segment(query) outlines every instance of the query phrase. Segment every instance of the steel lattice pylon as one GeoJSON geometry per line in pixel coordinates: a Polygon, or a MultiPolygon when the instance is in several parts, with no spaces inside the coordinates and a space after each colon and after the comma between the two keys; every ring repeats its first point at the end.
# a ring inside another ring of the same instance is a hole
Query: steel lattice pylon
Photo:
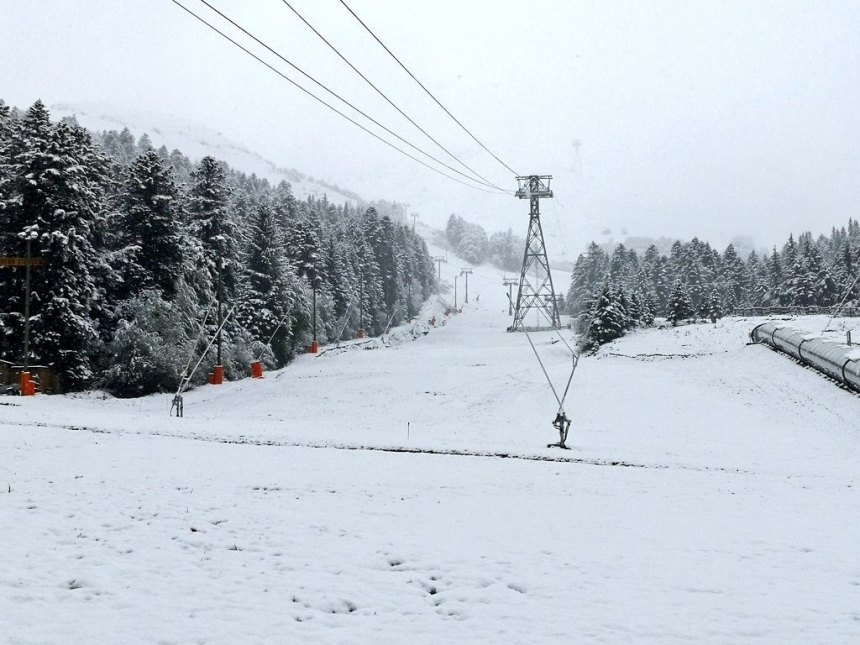
{"type": "Polygon", "coordinates": [[[540,221],[539,202],[540,198],[549,198],[553,196],[550,186],[551,176],[532,176],[517,177],[519,187],[516,193],[517,198],[530,200],[530,218],[514,314],[514,320],[508,331],[522,330],[526,327],[525,322],[526,315],[532,310],[540,312],[550,328],[560,328],[560,320],[540,221]],[[536,272],[535,283],[530,282],[529,273],[534,268],[536,272]]]}

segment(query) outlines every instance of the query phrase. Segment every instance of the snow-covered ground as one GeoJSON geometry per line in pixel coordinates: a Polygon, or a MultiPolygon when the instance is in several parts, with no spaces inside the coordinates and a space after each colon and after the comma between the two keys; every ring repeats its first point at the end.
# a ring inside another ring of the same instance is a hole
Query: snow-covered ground
{"type": "MultiPolygon", "coordinates": [[[[0,399],[0,643],[473,643],[860,643],[860,585],[857,396],[765,347],[746,345],[755,319],[636,332],[581,360],[569,397],[572,452],[550,449],[556,404],[524,334],[505,334],[509,320],[501,273],[478,266],[469,281],[470,301],[459,315],[443,316],[444,303],[434,299],[416,324],[395,330],[385,343],[346,344],[257,379],[206,387],[186,394],[185,419],[169,417],[170,395],[123,401],[94,396],[0,399]],[[375,448],[437,451],[433,454],[383,451],[375,448]]],[[[572,364],[569,351],[556,333],[543,332],[532,337],[557,387],[562,390],[572,364]]],[[[791,322],[815,332],[827,321],[822,317],[791,322]]],[[[460,263],[442,264],[443,282],[452,284],[460,263]]],[[[842,331],[855,323],[845,319],[834,324],[842,331]]]]}

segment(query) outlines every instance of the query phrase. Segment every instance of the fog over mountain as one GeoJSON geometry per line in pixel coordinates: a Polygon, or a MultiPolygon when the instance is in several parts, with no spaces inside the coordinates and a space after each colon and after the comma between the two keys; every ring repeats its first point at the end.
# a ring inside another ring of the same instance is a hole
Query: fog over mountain
{"type": "MultiPolygon", "coordinates": [[[[700,238],[720,249],[739,236],[752,239],[747,247],[768,248],[799,232],[826,233],[859,213],[860,121],[855,107],[860,99],[860,4],[849,1],[814,2],[807,0],[576,3],[559,0],[540,0],[524,18],[521,2],[499,1],[412,3],[354,0],[350,7],[462,124],[517,174],[552,174],[556,199],[542,203],[543,222],[551,256],[572,259],[590,240],[619,242],[627,238],[700,238]]],[[[139,3],[126,0],[93,0],[85,5],[52,0],[33,4],[1,0],[0,58],[27,63],[8,66],[0,78],[5,100],[24,109],[39,97],[48,104],[97,105],[112,103],[197,123],[282,168],[292,168],[365,197],[406,203],[427,224],[439,227],[452,212],[486,228],[526,234],[528,204],[510,197],[469,189],[415,163],[323,106],[169,2],[139,3]]],[[[338,2],[295,1],[296,10],[387,95],[459,159],[505,190],[515,189],[515,177],[448,118],[338,2]]],[[[458,167],[369,87],[281,2],[251,3],[221,0],[212,4],[282,56],[411,142],[458,167]]],[[[328,99],[390,143],[400,143],[345,107],[201,3],[187,5],[299,85],[328,99]]],[[[269,164],[248,159],[247,171],[264,173],[269,164]]],[[[190,156],[197,154],[189,142],[177,142],[190,156]]]]}

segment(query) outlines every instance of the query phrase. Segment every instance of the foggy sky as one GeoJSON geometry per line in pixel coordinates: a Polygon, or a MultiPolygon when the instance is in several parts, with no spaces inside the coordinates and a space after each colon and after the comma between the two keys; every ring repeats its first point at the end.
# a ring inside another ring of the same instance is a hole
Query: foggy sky
{"type": "MultiPolygon", "coordinates": [[[[860,215],[860,2],[814,1],[645,2],[462,0],[346,0],[349,5],[461,122],[519,174],[552,174],[558,200],[542,203],[544,226],[555,247],[577,251],[607,228],[618,242],[626,234],[704,239],[722,248],[736,235],[751,235],[759,247],[782,243],[790,232],[826,232],[860,215]],[[574,173],[575,141],[579,139],[582,173],[574,173]]],[[[347,187],[366,197],[409,202],[423,221],[440,226],[452,211],[493,231],[511,227],[523,237],[527,222],[527,202],[465,188],[410,161],[322,107],[192,19],[168,0],[0,0],[0,99],[26,109],[38,97],[46,102],[103,101],[189,118],[221,132],[280,164],[347,187]]],[[[514,176],[475,144],[410,80],[336,0],[290,0],[294,7],[426,130],[484,176],[501,186],[515,188],[514,176]]],[[[366,86],[279,0],[209,0],[298,65],[426,151],[455,165],[366,86]]],[[[301,77],[270,55],[262,56],[295,80],[301,77]]],[[[197,0],[182,0],[197,13],[213,15],[197,0]]]]}

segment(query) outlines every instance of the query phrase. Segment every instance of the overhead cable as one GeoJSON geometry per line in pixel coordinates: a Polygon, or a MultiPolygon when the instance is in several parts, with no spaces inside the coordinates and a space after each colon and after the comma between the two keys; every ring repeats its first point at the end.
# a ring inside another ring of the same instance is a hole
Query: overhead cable
{"type": "Polygon", "coordinates": [[[473,189],[495,194],[500,194],[497,189],[489,190],[482,187],[467,183],[457,178],[447,174],[410,154],[378,135],[300,85],[295,81],[268,63],[226,34],[176,0],[170,0],[176,5],[263,65],[294,86],[312,98],[348,121],[368,134],[407,157],[433,171],[451,180],[473,189]]]}
{"type": "Polygon", "coordinates": [[[326,38],[312,25],[286,0],[281,1],[336,54],[375,91],[396,110],[423,134],[438,147],[447,154],[464,168],[480,179],[486,184],[507,192],[511,192],[494,184],[481,175],[461,160],[439,142],[409,116],[358,69],[326,38]]]}
{"type": "Polygon", "coordinates": [[[235,27],[304,76],[312,82],[392,136],[421,154],[464,178],[497,190],[503,190],[489,183],[474,179],[426,152],[397,134],[357,107],[297,66],[240,25],[213,6],[206,0],[198,0],[235,27]]]}
{"type": "Polygon", "coordinates": [[[432,98],[434,102],[466,132],[475,142],[508,170],[516,176],[520,175],[491,151],[466,128],[412,73],[391,51],[355,13],[345,2],[344,0],[340,0],[341,3],[365,29],[418,85],[432,98]]]}

